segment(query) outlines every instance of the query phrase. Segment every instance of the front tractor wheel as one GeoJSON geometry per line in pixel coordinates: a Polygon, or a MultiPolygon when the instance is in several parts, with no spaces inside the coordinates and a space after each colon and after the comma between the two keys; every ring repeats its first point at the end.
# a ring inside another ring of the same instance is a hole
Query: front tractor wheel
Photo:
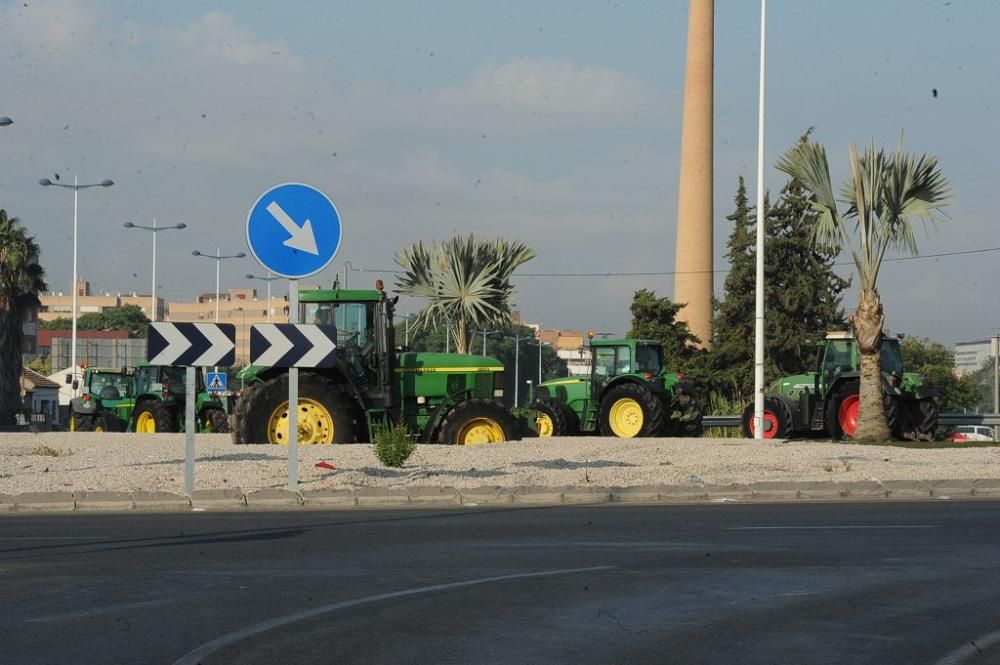
{"type": "Polygon", "coordinates": [[[679,393],[672,398],[664,401],[668,416],[667,415],[662,436],[674,436],[691,438],[700,437],[703,432],[703,414],[700,404],[693,396],[685,393],[679,393]]]}
{"type": "Polygon", "coordinates": [[[663,429],[665,418],[663,403],[647,387],[634,383],[625,383],[610,389],[601,402],[598,415],[599,425],[602,435],[623,438],[646,437],[655,436],[663,429]]]}
{"type": "Polygon", "coordinates": [[[94,419],[93,415],[72,413],[70,417],[69,426],[69,430],[72,432],[89,432],[94,431],[94,419]]]}
{"type": "Polygon", "coordinates": [[[446,417],[442,425],[440,442],[445,444],[462,445],[494,444],[517,440],[517,425],[514,419],[504,407],[497,403],[489,400],[474,398],[458,404],[446,417]]]}
{"type": "Polygon", "coordinates": [[[938,425],[939,407],[938,400],[932,397],[930,398],[921,399],[916,402],[916,426],[918,437],[925,440],[933,440],[936,434],[938,425]]]}
{"type": "Polygon", "coordinates": [[[134,415],[135,425],[135,432],[148,434],[157,433],[168,433],[177,431],[172,413],[159,400],[149,400],[142,403],[136,410],[134,415]]]}
{"type": "Polygon", "coordinates": [[[223,410],[214,408],[204,410],[202,420],[206,430],[211,433],[230,433],[230,428],[229,421],[227,415],[223,410]]]}
{"type": "Polygon", "coordinates": [[[572,434],[574,429],[572,423],[575,419],[575,415],[565,403],[549,398],[539,398],[529,407],[537,412],[535,420],[535,430],[538,436],[542,438],[557,436],[566,436],[572,434]]]}
{"type": "MultiPolygon", "coordinates": [[[[791,417],[782,403],[770,396],[766,396],[764,403],[763,421],[764,425],[763,439],[787,438],[791,429],[791,417]]],[[[755,404],[750,402],[744,410],[741,420],[741,428],[744,438],[755,438],[755,404]]]]}
{"type": "MultiPolygon", "coordinates": [[[[297,440],[300,445],[358,442],[358,428],[350,397],[335,384],[317,374],[300,373],[297,419],[297,440]]],[[[236,430],[234,440],[241,443],[287,444],[290,438],[289,427],[288,376],[284,375],[268,381],[248,396],[251,401],[237,408],[236,430]]]]}

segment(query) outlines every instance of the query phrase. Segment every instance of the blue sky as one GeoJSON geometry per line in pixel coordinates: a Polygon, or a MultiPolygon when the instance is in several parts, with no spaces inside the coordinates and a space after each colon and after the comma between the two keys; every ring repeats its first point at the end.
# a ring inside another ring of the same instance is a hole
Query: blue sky
{"type": "MultiPolygon", "coordinates": [[[[149,247],[147,235],[121,229],[124,221],[188,224],[188,230],[159,237],[158,293],[168,299],[186,299],[215,285],[212,263],[190,257],[191,250],[244,252],[243,223],[258,194],[278,182],[307,181],[331,195],[345,219],[342,253],[314,281],[328,284],[344,263],[372,269],[393,268],[393,252],[408,243],[470,232],[517,237],[539,252],[524,272],[669,272],[673,262],[687,2],[172,2],[30,1],[0,4],[0,115],[13,116],[16,124],[0,131],[0,203],[38,235],[52,288],[68,291],[71,271],[71,194],[37,186],[40,177],[114,178],[116,187],[81,194],[80,273],[100,290],[149,292],[149,247]]],[[[994,43],[1000,5],[986,1],[772,1],[769,8],[767,153],[769,165],[810,125],[829,150],[837,178],[843,178],[848,141],[894,144],[903,130],[907,149],[937,153],[956,191],[946,222],[920,238],[923,254],[997,247],[993,161],[1000,77],[994,43]]],[[[995,252],[891,263],[881,277],[890,328],[949,342],[986,337],[999,322],[995,252]]],[[[728,214],[739,174],[755,182],[759,4],[750,0],[716,0],[716,268],[723,271],[728,214]]],[[[519,278],[517,303],[525,318],[550,327],[624,331],[632,292],[644,286],[672,296],[672,276],[639,278],[519,278]]],[[[248,286],[242,275],[260,269],[249,259],[223,268],[223,287],[248,286]]],[[[767,186],[777,190],[783,178],[769,166],[767,186]]],[[[354,285],[378,275],[351,273],[354,285]]]]}

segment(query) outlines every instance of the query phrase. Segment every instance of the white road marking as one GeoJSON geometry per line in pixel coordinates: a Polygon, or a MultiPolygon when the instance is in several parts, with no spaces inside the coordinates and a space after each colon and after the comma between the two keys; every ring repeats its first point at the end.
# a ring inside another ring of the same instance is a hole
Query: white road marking
{"type": "Polygon", "coordinates": [[[788,526],[759,526],[729,527],[724,530],[735,530],[739,531],[752,530],[835,530],[864,529],[923,529],[940,528],[940,525],[926,524],[918,525],[810,525],[788,526]]]}
{"type": "Polygon", "coordinates": [[[981,652],[991,647],[1000,641],[1000,630],[998,630],[975,639],[953,651],[935,664],[938,665],[958,665],[981,655],[981,652]]]}
{"type": "Polygon", "coordinates": [[[253,637],[265,632],[297,622],[335,611],[369,603],[432,592],[463,588],[503,581],[609,570],[616,566],[606,566],[542,571],[530,573],[515,574],[475,579],[458,582],[414,588],[343,601],[268,620],[222,636],[202,645],[175,661],[174,665],[198,665],[203,659],[219,650],[246,638],[253,637]]]}

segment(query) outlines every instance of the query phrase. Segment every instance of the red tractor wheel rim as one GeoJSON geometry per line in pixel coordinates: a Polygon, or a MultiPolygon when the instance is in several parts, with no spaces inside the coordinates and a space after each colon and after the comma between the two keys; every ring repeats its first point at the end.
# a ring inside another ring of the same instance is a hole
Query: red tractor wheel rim
{"type": "MultiPolygon", "coordinates": [[[[778,418],[773,412],[765,410],[763,414],[763,418],[767,423],[763,434],[763,438],[768,439],[775,438],[778,431],[778,418]]],[[[749,425],[750,433],[755,436],[755,426],[756,418],[751,416],[749,425]]]]}
{"type": "Polygon", "coordinates": [[[840,403],[838,416],[841,429],[844,434],[849,437],[854,437],[856,432],[860,402],[859,395],[855,394],[845,397],[840,403]]]}

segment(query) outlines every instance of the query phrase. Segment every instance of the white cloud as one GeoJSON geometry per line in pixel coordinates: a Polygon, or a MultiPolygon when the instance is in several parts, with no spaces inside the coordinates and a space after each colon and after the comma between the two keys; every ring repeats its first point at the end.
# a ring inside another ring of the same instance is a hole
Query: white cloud
{"type": "Polygon", "coordinates": [[[291,52],[289,46],[281,41],[269,41],[261,38],[230,15],[222,12],[211,12],[191,23],[178,27],[164,28],[161,36],[166,46],[180,53],[186,53],[202,61],[230,63],[241,66],[279,66],[299,70],[303,65],[302,60],[291,52]]]}
{"type": "Polygon", "coordinates": [[[519,131],[616,127],[656,121],[671,108],[668,99],[639,78],[610,68],[580,66],[571,62],[554,60],[535,60],[521,58],[502,64],[491,64],[478,68],[467,82],[432,92],[428,100],[428,118],[443,117],[463,125],[519,131]]]}
{"type": "Polygon", "coordinates": [[[96,5],[86,8],[73,0],[52,0],[44,3],[16,3],[0,14],[0,23],[8,36],[38,55],[51,56],[70,54],[93,42],[104,10],[96,5]]]}

